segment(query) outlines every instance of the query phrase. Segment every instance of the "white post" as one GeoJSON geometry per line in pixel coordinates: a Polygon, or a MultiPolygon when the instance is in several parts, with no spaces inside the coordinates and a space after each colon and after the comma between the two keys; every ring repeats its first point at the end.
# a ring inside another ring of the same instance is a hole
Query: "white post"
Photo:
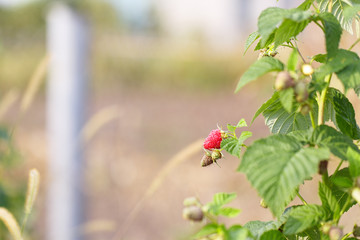
{"type": "Polygon", "coordinates": [[[47,17],[47,37],[48,51],[50,56],[49,77],[47,87],[47,124],[49,151],[49,166],[47,217],[47,240],[79,240],[78,228],[81,223],[83,215],[82,190],[82,154],[81,133],[84,117],[84,107],[87,77],[88,41],[88,30],[84,21],[79,15],[67,6],[59,1],[50,10],[47,17]]]}

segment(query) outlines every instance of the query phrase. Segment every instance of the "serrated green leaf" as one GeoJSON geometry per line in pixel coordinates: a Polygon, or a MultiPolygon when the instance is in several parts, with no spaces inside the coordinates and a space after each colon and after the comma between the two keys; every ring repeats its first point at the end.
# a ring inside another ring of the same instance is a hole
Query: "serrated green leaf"
{"type": "Polygon", "coordinates": [[[343,83],[345,90],[358,87],[360,84],[360,60],[356,60],[358,61],[354,61],[350,64],[340,71],[336,73],[341,82],[343,83]]]}
{"type": "Polygon", "coordinates": [[[317,126],[313,133],[312,139],[312,143],[317,145],[321,147],[325,147],[329,149],[331,153],[340,158],[344,160],[348,159],[347,158],[347,155],[348,147],[350,147],[357,150],[357,146],[353,143],[352,139],[345,135],[339,132],[333,128],[329,126],[325,125],[319,125],[321,126],[317,126]]]}
{"type": "Polygon", "coordinates": [[[278,102],[279,97],[279,93],[278,92],[274,92],[274,93],[270,99],[268,100],[263,104],[262,105],[256,112],[254,115],[253,119],[252,119],[251,123],[253,123],[256,118],[262,113],[276,102],[278,102]]]}
{"type": "Polygon", "coordinates": [[[225,150],[229,153],[239,158],[240,158],[241,149],[242,149],[244,141],[253,135],[252,134],[252,133],[248,131],[243,131],[239,137],[240,138],[233,137],[229,137],[222,140],[221,144],[221,148],[225,150]]]}
{"type": "Polygon", "coordinates": [[[236,126],[236,128],[245,127],[247,127],[247,124],[244,118],[240,119],[236,126]]]}
{"type": "Polygon", "coordinates": [[[271,230],[267,232],[265,232],[262,236],[261,234],[260,240],[286,240],[286,238],[280,231],[276,230],[271,230]]]}
{"type": "Polygon", "coordinates": [[[214,214],[216,215],[220,215],[225,216],[230,218],[235,217],[241,212],[241,210],[234,208],[228,207],[224,207],[219,209],[218,209],[216,213],[214,214]]]}
{"type": "Polygon", "coordinates": [[[305,29],[306,27],[310,22],[309,20],[298,22],[289,19],[285,19],[279,27],[275,33],[274,41],[275,45],[275,48],[286,42],[290,41],[290,39],[295,37],[305,29]]]}
{"type": "Polygon", "coordinates": [[[302,4],[297,7],[298,9],[303,10],[304,10],[304,11],[309,9],[311,7],[313,0],[305,0],[302,4]]]}
{"type": "Polygon", "coordinates": [[[328,159],[329,155],[329,150],[322,148],[303,148],[302,145],[296,138],[284,135],[273,135],[269,137],[255,141],[247,150],[244,155],[238,170],[245,173],[250,182],[267,204],[275,216],[280,216],[287,204],[291,201],[295,194],[297,188],[306,178],[310,177],[317,172],[318,164],[321,160],[328,159]]]}
{"type": "Polygon", "coordinates": [[[213,206],[221,207],[226,204],[230,202],[236,198],[236,193],[216,193],[213,198],[213,200],[211,204],[215,205],[213,206]]]}
{"type": "Polygon", "coordinates": [[[218,231],[219,226],[217,224],[213,223],[206,225],[196,233],[193,237],[193,239],[195,239],[207,236],[213,234],[217,233],[218,231]]]}
{"type": "Polygon", "coordinates": [[[239,225],[232,225],[228,230],[228,240],[246,240],[249,234],[247,229],[239,225]]]}
{"type": "Polygon", "coordinates": [[[266,38],[261,38],[261,39],[258,43],[254,49],[255,51],[258,50],[262,49],[267,48],[273,43],[275,35],[275,33],[277,29],[276,29],[266,38]]]}
{"type": "Polygon", "coordinates": [[[342,32],[342,29],[338,21],[332,14],[327,12],[323,12],[318,15],[319,19],[323,22],[324,26],[325,33],[326,47],[328,57],[331,57],[335,55],[338,48],[342,32]]]}
{"type": "Polygon", "coordinates": [[[300,142],[304,145],[309,144],[311,140],[313,132],[313,129],[309,129],[305,130],[302,130],[294,131],[286,135],[294,137],[300,142]]]}
{"type": "Polygon", "coordinates": [[[248,83],[256,79],[265,74],[274,71],[281,71],[285,68],[282,62],[274,58],[270,57],[263,57],[251,65],[248,70],[244,73],[240,79],[236,88],[235,92],[237,92],[244,86],[248,83]]]}
{"type": "Polygon", "coordinates": [[[319,182],[319,194],[322,204],[323,208],[328,212],[332,214],[330,215],[335,218],[333,219],[337,219],[340,217],[339,214],[341,209],[339,204],[335,196],[330,188],[323,183],[319,182]]]}
{"type": "Polygon", "coordinates": [[[338,187],[347,189],[352,187],[353,183],[353,181],[349,171],[349,168],[344,168],[334,174],[330,177],[330,181],[338,187]]]}
{"type": "MultiPolygon", "coordinates": [[[[305,130],[313,127],[312,126],[311,121],[309,115],[304,116],[299,112],[297,111],[299,104],[294,102],[292,111],[290,113],[285,110],[281,103],[279,98],[279,94],[274,94],[272,98],[266,103],[261,107],[261,111],[263,111],[263,115],[265,119],[265,123],[269,128],[272,133],[277,134],[277,133],[286,134],[298,130],[305,130]]],[[[318,106],[314,106],[312,110],[314,117],[317,116],[316,108],[314,108],[318,106]]]]}
{"type": "Polygon", "coordinates": [[[278,24],[280,24],[284,19],[288,19],[292,20],[296,22],[300,22],[310,18],[311,14],[309,11],[304,11],[300,9],[284,9],[275,7],[271,7],[264,10],[260,15],[258,21],[258,31],[262,38],[262,41],[270,36],[276,28],[278,24]]]}
{"type": "Polygon", "coordinates": [[[299,57],[299,53],[298,53],[297,49],[293,49],[289,57],[287,64],[287,69],[290,71],[296,71],[299,57]]]}
{"type": "Polygon", "coordinates": [[[318,205],[310,204],[309,205],[305,205],[297,207],[291,211],[290,215],[284,227],[284,234],[287,235],[291,235],[303,232],[305,230],[318,225],[320,222],[326,218],[326,213],[322,207],[318,205]]]}
{"type": "Polygon", "coordinates": [[[360,59],[359,58],[358,55],[354,52],[343,49],[338,49],[334,54],[333,56],[329,58],[325,64],[320,66],[315,72],[314,74],[314,78],[322,80],[325,76],[332,73],[341,71],[343,69],[349,65],[353,64],[355,60],[356,61],[360,59]]]}
{"type": "Polygon", "coordinates": [[[245,56],[245,54],[249,48],[260,36],[260,35],[257,31],[252,33],[248,36],[248,37],[245,43],[245,47],[244,54],[245,56]]]}
{"type": "Polygon", "coordinates": [[[276,230],[283,224],[280,224],[276,221],[270,221],[266,222],[258,221],[251,221],[247,223],[243,226],[243,227],[247,229],[255,239],[260,239],[261,235],[266,232],[272,230],[276,230]]]}
{"type": "Polygon", "coordinates": [[[360,155],[359,151],[357,151],[349,147],[347,153],[347,158],[349,162],[349,171],[352,177],[355,178],[360,176],[360,155]]]}
{"type": "Polygon", "coordinates": [[[293,104],[294,96],[294,89],[292,88],[288,88],[279,92],[279,95],[280,101],[282,105],[287,112],[291,113],[293,104]]]}
{"type": "Polygon", "coordinates": [[[321,63],[325,63],[327,59],[327,54],[318,54],[314,56],[313,55],[312,59],[317,62],[321,63]]]}
{"type": "Polygon", "coordinates": [[[356,122],[355,115],[355,113],[352,105],[348,99],[347,100],[346,96],[336,89],[332,88],[329,88],[329,97],[333,105],[335,111],[335,115],[336,123],[341,132],[345,134],[353,139],[360,139],[360,130],[356,122]]]}

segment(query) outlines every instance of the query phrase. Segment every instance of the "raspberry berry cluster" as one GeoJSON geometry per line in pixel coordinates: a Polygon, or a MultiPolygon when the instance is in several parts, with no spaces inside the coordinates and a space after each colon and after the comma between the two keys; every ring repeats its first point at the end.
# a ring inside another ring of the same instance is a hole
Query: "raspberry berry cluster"
{"type": "Polygon", "coordinates": [[[201,166],[204,167],[210,165],[215,162],[215,164],[217,160],[222,158],[221,147],[221,143],[224,138],[226,138],[226,134],[223,130],[219,129],[213,129],[203,143],[203,146],[205,153],[201,161],[201,166]]]}

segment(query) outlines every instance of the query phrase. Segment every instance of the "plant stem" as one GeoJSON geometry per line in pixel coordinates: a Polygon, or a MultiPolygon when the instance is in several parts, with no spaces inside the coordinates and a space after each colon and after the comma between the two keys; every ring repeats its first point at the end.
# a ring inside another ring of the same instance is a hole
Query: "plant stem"
{"type": "Polygon", "coordinates": [[[327,186],[329,186],[329,178],[327,168],[323,174],[322,173],[322,177],[323,183],[327,186]]]}
{"type": "Polygon", "coordinates": [[[350,232],[345,235],[340,239],[343,240],[350,236],[350,235],[354,233],[352,232],[354,231],[350,232]]]}
{"type": "Polygon", "coordinates": [[[319,10],[315,5],[313,1],[311,4],[317,13],[319,13],[319,10]]]}
{"type": "Polygon", "coordinates": [[[320,25],[317,21],[312,21],[321,28],[324,33],[325,31],[324,27],[320,25]]]}
{"type": "Polygon", "coordinates": [[[23,234],[25,226],[29,216],[29,214],[25,214],[23,221],[21,225],[21,234],[23,234]]]}
{"type": "Polygon", "coordinates": [[[352,198],[350,194],[348,194],[346,201],[341,210],[339,214],[339,219],[337,219],[337,223],[338,223],[341,217],[344,213],[347,207],[351,201],[352,198]]]}
{"type": "Polygon", "coordinates": [[[299,191],[297,191],[297,195],[303,203],[304,205],[308,205],[305,199],[300,195],[299,191]]]}
{"type": "Polygon", "coordinates": [[[353,46],[354,48],[356,44],[360,42],[360,38],[358,38],[349,48],[348,50],[350,50],[348,51],[352,50],[353,46]]]}
{"type": "Polygon", "coordinates": [[[345,160],[341,160],[341,161],[334,172],[335,175],[339,170],[341,166],[344,161],[345,160]]]}
{"type": "Polygon", "coordinates": [[[316,126],[314,117],[312,111],[309,112],[309,113],[311,121],[311,123],[314,130],[316,126]]]}
{"type": "Polygon", "coordinates": [[[322,90],[320,97],[320,99],[318,99],[319,110],[318,117],[318,125],[320,125],[324,124],[324,116],[325,102],[328,89],[330,84],[330,79],[331,81],[332,74],[325,76],[326,87],[322,90]]]}
{"type": "Polygon", "coordinates": [[[290,42],[290,43],[293,47],[294,48],[296,49],[304,63],[306,63],[306,62],[300,51],[296,42],[297,41],[293,41],[295,42],[295,47],[291,41],[290,42]]]}

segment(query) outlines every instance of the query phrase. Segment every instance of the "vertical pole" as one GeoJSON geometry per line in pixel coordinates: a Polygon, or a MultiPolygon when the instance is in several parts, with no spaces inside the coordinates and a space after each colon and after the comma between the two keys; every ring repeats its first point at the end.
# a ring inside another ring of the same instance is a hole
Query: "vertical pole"
{"type": "Polygon", "coordinates": [[[84,117],[84,106],[87,81],[88,35],[86,24],[80,16],[66,5],[60,1],[53,5],[47,16],[47,37],[48,51],[50,56],[49,75],[47,87],[47,124],[49,151],[49,173],[47,208],[47,240],[77,240],[81,238],[77,232],[83,216],[82,189],[82,158],[81,133],[84,117]]]}

